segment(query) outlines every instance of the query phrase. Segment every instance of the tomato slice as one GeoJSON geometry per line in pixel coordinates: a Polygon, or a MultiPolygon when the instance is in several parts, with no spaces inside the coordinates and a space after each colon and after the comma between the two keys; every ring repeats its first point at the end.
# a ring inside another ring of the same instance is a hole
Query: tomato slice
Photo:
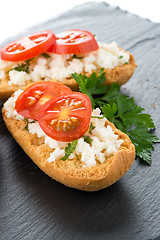
{"type": "Polygon", "coordinates": [[[49,48],[54,45],[55,45],[56,39],[55,35],[50,31],[44,31],[29,35],[10,43],[2,47],[1,52],[1,59],[3,60],[12,61],[14,62],[27,60],[32,58],[44,52],[49,48]]]}
{"type": "Polygon", "coordinates": [[[38,120],[39,123],[43,131],[50,137],[56,140],[65,142],[69,142],[75,139],[79,138],[85,134],[89,127],[91,116],[92,107],[91,106],[91,102],[88,96],[82,93],[75,92],[67,95],[64,95],[58,96],[50,100],[42,106],[41,110],[41,114],[38,120]]]}
{"type": "Polygon", "coordinates": [[[72,54],[85,53],[97,50],[99,47],[97,42],[93,35],[89,32],[84,30],[75,29],[77,30],[70,30],[56,35],[56,44],[47,51],[52,52],[59,54],[72,54]]]}
{"type": "Polygon", "coordinates": [[[38,120],[39,115],[41,110],[42,105],[44,104],[52,98],[58,95],[72,93],[72,90],[68,87],[60,83],[52,82],[39,82],[41,83],[36,83],[30,86],[23,91],[18,98],[16,102],[15,107],[16,111],[21,115],[25,117],[33,119],[38,120]]]}

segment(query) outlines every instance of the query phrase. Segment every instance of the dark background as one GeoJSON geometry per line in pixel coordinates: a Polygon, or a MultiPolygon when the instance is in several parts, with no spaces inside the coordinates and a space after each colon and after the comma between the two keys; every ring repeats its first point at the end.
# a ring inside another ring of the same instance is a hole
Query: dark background
{"type": "MultiPolygon", "coordinates": [[[[108,239],[121,240],[133,239],[137,240],[160,239],[160,167],[159,144],[155,144],[155,150],[152,155],[152,166],[145,165],[136,160],[131,168],[122,179],[107,189],[92,193],[83,192],[68,188],[50,178],[41,171],[29,158],[15,141],[7,130],[1,116],[0,121],[0,239],[55,239],[59,240],[82,239],[87,240],[108,239]]],[[[116,41],[123,48],[133,53],[138,67],[134,75],[128,83],[123,86],[121,91],[134,98],[137,104],[145,108],[147,113],[151,114],[156,126],[155,134],[160,137],[160,82],[159,78],[160,72],[160,24],[153,23],[146,19],[142,19],[118,8],[112,7],[104,3],[93,3],[81,5],[69,11],[57,18],[26,30],[25,34],[48,29],[52,30],[56,33],[70,29],[79,28],[88,30],[95,34],[99,41],[107,42],[116,41]]],[[[6,40],[4,44],[21,36],[22,34],[6,40]]]]}

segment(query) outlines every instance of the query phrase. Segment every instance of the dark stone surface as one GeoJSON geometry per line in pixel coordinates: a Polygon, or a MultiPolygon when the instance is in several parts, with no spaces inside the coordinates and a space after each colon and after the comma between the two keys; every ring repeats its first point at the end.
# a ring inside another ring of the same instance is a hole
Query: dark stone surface
{"type": "MultiPolygon", "coordinates": [[[[137,159],[128,173],[118,182],[106,189],[93,193],[82,192],[68,188],[57,182],[52,180],[47,176],[32,162],[15,141],[7,130],[1,117],[0,122],[0,239],[55,239],[60,240],[64,239],[85,240],[90,239],[95,240],[100,239],[123,240],[132,239],[137,240],[160,239],[160,155],[159,144],[155,145],[155,150],[152,155],[152,167],[140,163],[137,159]]],[[[30,29],[26,30],[18,36],[46,29],[51,29],[56,33],[73,28],[80,28],[89,30],[96,35],[99,41],[109,42],[115,41],[123,48],[132,52],[136,60],[138,67],[134,75],[130,81],[122,87],[122,91],[135,98],[137,103],[146,109],[146,112],[151,114],[156,126],[156,130],[155,134],[160,137],[160,77],[160,24],[153,23],[146,19],[142,19],[137,16],[108,5],[104,3],[95,3],[93,2],[79,6],[65,13],[59,17],[40,24],[30,29]]],[[[5,43],[17,38],[17,35],[12,38],[8,39],[5,43]]]]}

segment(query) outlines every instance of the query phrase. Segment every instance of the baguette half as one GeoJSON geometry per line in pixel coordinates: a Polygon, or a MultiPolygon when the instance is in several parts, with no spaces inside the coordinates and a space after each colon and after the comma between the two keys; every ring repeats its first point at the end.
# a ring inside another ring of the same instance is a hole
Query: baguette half
{"type": "Polygon", "coordinates": [[[18,143],[26,153],[34,162],[37,166],[49,176],[53,179],[69,187],[74,188],[81,190],[88,191],[96,191],[102,189],[111,185],[117,181],[129,170],[133,163],[135,156],[135,148],[128,136],[119,130],[111,123],[107,120],[105,125],[110,125],[113,130],[119,137],[123,142],[120,147],[118,152],[114,155],[107,158],[103,164],[97,163],[95,167],[82,167],[81,162],[78,157],[74,159],[65,161],[59,160],[54,161],[56,162],[48,162],[47,160],[53,150],[49,146],[44,144],[43,139],[38,138],[36,134],[33,135],[24,129],[26,124],[25,120],[21,121],[7,117],[5,108],[2,109],[3,118],[8,129],[12,135],[18,143]]]}
{"type": "MultiPolygon", "coordinates": [[[[128,52],[125,53],[128,53],[130,58],[128,64],[124,64],[121,66],[114,67],[113,69],[104,69],[106,78],[105,84],[110,85],[115,82],[121,85],[125,84],[131,77],[135,71],[136,65],[133,55],[128,52]]],[[[6,100],[16,91],[19,89],[24,89],[34,81],[27,81],[25,86],[18,87],[17,85],[13,85],[13,84],[10,86],[8,85],[9,79],[8,75],[6,75],[6,79],[0,79],[0,101],[4,102],[6,100]]],[[[76,81],[72,78],[68,78],[63,81],[60,82],[70,87],[73,91],[77,91],[78,89],[78,85],[76,81]]],[[[100,67],[97,67],[95,71],[98,74],[100,70],[100,67]]],[[[91,75],[91,73],[83,72],[81,73],[89,76],[91,75]]],[[[46,79],[49,81],[58,81],[55,79],[46,79]]],[[[40,79],[38,79],[38,82],[42,80],[40,79]]]]}

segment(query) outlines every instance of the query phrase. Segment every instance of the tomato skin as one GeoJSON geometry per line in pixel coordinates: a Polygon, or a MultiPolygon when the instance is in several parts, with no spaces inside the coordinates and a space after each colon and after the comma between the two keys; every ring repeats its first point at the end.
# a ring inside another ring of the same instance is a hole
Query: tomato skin
{"type": "Polygon", "coordinates": [[[47,51],[48,48],[55,45],[56,39],[55,35],[50,31],[42,31],[40,32],[26,36],[10,43],[6,45],[1,48],[1,59],[3,60],[15,62],[27,60],[32,58],[46,51],[47,51]]]}
{"type": "Polygon", "coordinates": [[[99,47],[97,42],[93,35],[89,32],[85,30],[76,29],[74,30],[70,30],[56,35],[56,44],[47,51],[52,52],[58,54],[72,54],[85,53],[93,51],[96,51],[99,47]]]}
{"type": "Polygon", "coordinates": [[[38,120],[39,115],[41,110],[42,105],[46,103],[45,102],[50,100],[50,99],[62,94],[67,94],[72,93],[72,90],[68,87],[60,83],[53,82],[49,82],[45,81],[46,82],[41,82],[33,84],[28,87],[21,93],[16,102],[15,107],[16,111],[21,115],[27,118],[32,118],[30,119],[38,120]]]}
{"type": "Polygon", "coordinates": [[[39,118],[38,120],[39,124],[44,132],[50,137],[58,141],[67,142],[69,142],[73,140],[81,137],[86,133],[88,129],[90,124],[92,108],[91,106],[91,102],[88,96],[82,93],[76,92],[75,92],[71,94],[58,96],[50,100],[43,105],[41,109],[41,113],[39,118]]]}

